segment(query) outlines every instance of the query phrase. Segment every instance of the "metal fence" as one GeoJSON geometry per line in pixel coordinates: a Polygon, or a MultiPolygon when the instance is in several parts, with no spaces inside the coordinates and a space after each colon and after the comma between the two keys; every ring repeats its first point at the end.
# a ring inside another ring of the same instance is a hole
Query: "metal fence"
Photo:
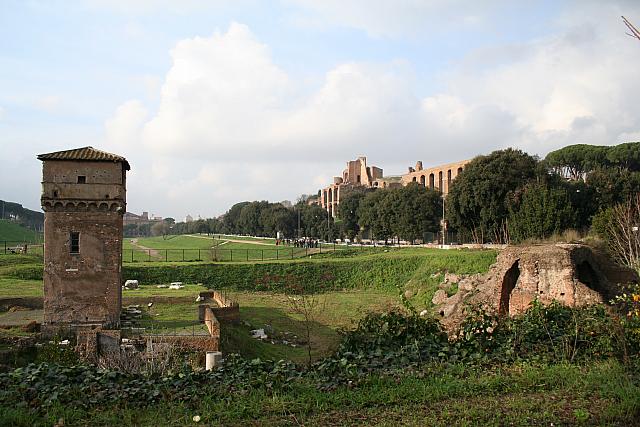
{"type": "Polygon", "coordinates": [[[123,249],[123,262],[151,262],[155,261],[170,262],[204,261],[225,262],[240,262],[282,260],[287,260],[307,257],[311,255],[329,253],[348,250],[363,251],[371,250],[374,245],[350,245],[328,244],[318,244],[318,247],[301,247],[287,246],[268,248],[249,248],[227,249],[220,248],[202,249],[123,249]]]}

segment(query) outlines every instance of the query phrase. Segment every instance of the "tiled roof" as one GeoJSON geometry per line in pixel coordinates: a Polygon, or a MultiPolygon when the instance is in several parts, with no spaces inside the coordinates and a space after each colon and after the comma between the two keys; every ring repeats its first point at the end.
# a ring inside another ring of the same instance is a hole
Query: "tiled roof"
{"type": "Polygon", "coordinates": [[[97,161],[120,162],[124,163],[126,170],[130,169],[129,163],[127,161],[124,157],[96,149],[90,146],[86,147],[37,155],[37,160],[78,160],[97,161]]]}

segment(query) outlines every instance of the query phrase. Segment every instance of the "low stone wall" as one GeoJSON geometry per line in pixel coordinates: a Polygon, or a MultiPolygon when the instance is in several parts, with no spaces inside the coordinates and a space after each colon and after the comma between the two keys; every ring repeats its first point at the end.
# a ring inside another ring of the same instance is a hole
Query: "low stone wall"
{"type": "Polygon", "coordinates": [[[6,297],[4,298],[0,298],[0,311],[4,311],[8,310],[12,306],[18,306],[33,309],[43,309],[43,297],[6,297]]]}
{"type": "Polygon", "coordinates": [[[204,311],[203,317],[203,321],[209,331],[210,337],[215,337],[219,339],[220,335],[220,324],[213,311],[210,306],[205,306],[204,311]]]}
{"type": "MultiPolygon", "coordinates": [[[[217,307],[210,307],[218,320],[225,321],[233,321],[239,319],[239,305],[238,303],[227,298],[222,292],[214,290],[208,291],[200,292],[200,297],[204,298],[205,301],[209,299],[214,301],[217,305],[217,307]]],[[[204,319],[200,313],[200,320],[204,319]]]]}

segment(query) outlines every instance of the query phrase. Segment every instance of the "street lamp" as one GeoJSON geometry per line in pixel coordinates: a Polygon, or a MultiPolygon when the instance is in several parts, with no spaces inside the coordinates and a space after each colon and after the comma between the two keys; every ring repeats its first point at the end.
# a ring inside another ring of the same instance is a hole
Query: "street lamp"
{"type": "Polygon", "coordinates": [[[446,234],[447,226],[445,216],[445,195],[446,194],[442,193],[442,219],[441,223],[442,229],[442,246],[444,247],[446,243],[446,234]]]}

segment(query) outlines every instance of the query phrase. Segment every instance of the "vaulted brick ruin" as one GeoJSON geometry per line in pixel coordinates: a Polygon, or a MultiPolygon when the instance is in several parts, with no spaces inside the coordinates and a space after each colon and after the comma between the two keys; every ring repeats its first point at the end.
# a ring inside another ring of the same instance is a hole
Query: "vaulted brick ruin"
{"type": "Polygon", "coordinates": [[[482,307],[485,311],[502,316],[512,316],[524,313],[535,299],[546,305],[556,301],[571,307],[607,302],[618,292],[620,285],[639,281],[638,275],[635,271],[616,265],[605,255],[585,245],[575,244],[557,244],[555,245],[512,246],[505,249],[499,254],[496,262],[486,274],[445,281],[434,296],[433,301],[444,325],[447,330],[454,331],[467,315],[470,307],[482,307]],[[446,288],[457,281],[458,290],[456,294],[447,298],[446,288]]]}

